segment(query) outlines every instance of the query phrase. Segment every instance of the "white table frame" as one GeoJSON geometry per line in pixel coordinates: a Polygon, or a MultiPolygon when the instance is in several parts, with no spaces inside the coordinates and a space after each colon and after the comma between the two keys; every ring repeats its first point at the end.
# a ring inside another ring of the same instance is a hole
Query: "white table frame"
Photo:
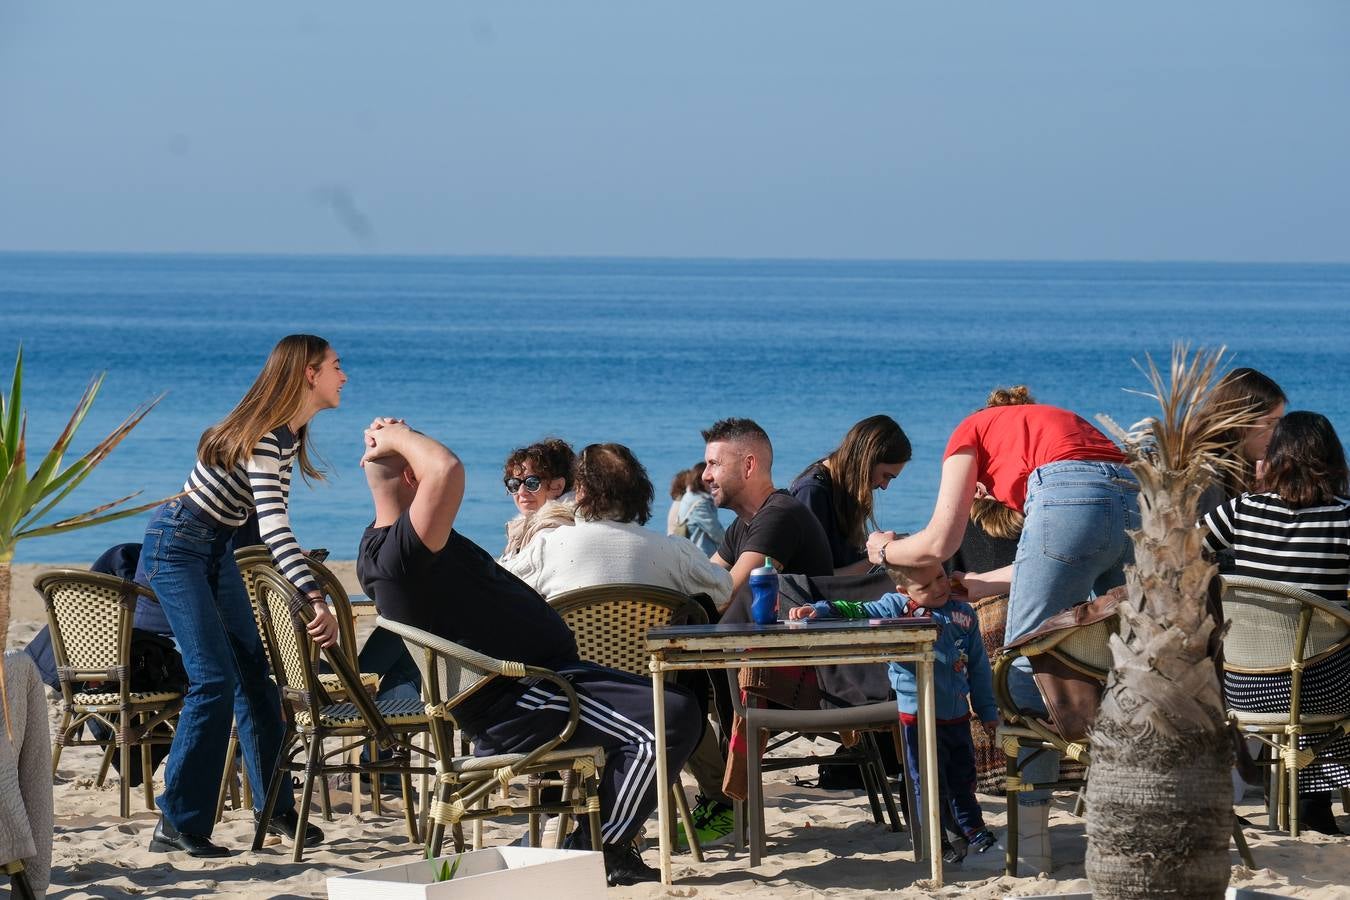
{"type": "MultiPolygon", "coordinates": [[[[654,724],[656,735],[660,866],[662,884],[672,884],[670,836],[671,816],[667,758],[664,689],[667,671],[875,663],[896,661],[916,663],[919,740],[924,827],[933,889],[943,886],[941,828],[936,785],[937,760],[934,710],[933,647],[939,632],[937,624],[885,623],[858,619],[847,623],[834,623],[828,629],[812,624],[734,626],[735,633],[727,633],[727,626],[707,625],[652,629],[646,641],[653,684],[654,724]]],[[[916,862],[921,860],[920,843],[913,842],[916,862]]]]}

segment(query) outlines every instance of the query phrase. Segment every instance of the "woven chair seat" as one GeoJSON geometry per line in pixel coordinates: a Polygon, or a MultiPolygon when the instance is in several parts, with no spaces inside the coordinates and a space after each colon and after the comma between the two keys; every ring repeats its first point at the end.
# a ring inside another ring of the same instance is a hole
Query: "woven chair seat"
{"type": "MultiPolygon", "coordinates": [[[[408,725],[426,721],[424,705],[420,699],[376,701],[376,706],[384,720],[391,725],[408,725]]],[[[323,707],[319,712],[320,725],[330,728],[362,727],[367,724],[355,704],[343,702],[323,707]]],[[[308,710],[297,710],[296,715],[297,726],[305,727],[312,726],[312,718],[308,710]]]]}
{"type": "MultiPolygon", "coordinates": [[[[502,754],[482,757],[456,757],[451,759],[449,767],[453,773],[469,773],[495,770],[504,766],[511,765],[524,758],[526,754],[502,754]]],[[[569,768],[573,759],[590,756],[598,767],[603,767],[605,759],[604,749],[597,747],[581,747],[567,750],[555,750],[540,756],[530,768],[537,770],[547,770],[547,765],[557,765],[569,768]]]]}
{"type": "MultiPolygon", "coordinates": [[[[118,692],[103,692],[99,693],[76,693],[73,698],[74,704],[78,706],[109,706],[115,709],[120,705],[121,697],[118,692]]],[[[130,692],[129,697],[132,703],[165,703],[181,699],[183,695],[173,692],[130,692]]]]}
{"type": "MultiPolygon", "coordinates": [[[[317,676],[321,686],[330,694],[343,692],[340,677],[335,673],[322,673],[317,676]]],[[[371,692],[378,689],[380,677],[377,673],[360,673],[361,686],[371,692]]]]}

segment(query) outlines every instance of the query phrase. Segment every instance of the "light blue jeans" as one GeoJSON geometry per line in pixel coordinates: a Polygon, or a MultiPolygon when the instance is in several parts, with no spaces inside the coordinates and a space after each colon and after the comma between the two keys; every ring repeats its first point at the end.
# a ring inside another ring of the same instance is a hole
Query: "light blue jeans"
{"type": "MultiPolygon", "coordinates": [[[[1123,566],[1133,560],[1133,546],[1125,530],[1140,528],[1137,480],[1124,464],[1086,461],[1062,461],[1041,466],[1029,475],[1024,525],[1014,563],[1005,637],[1009,643],[1039,627],[1046,619],[1080,602],[1124,583],[1123,566]]],[[[1009,677],[1010,693],[1021,708],[1046,716],[1046,709],[1031,674],[1029,660],[1017,660],[1009,677]]],[[[1033,784],[1046,783],[1058,778],[1059,754],[1043,751],[1025,766],[1022,779],[1033,784]]],[[[1021,805],[1043,805],[1050,800],[1050,791],[1037,790],[1018,794],[1021,805]]],[[[1032,753],[1024,750],[1019,760],[1032,753]]]]}
{"type": "MultiPolygon", "coordinates": [[[[216,803],[232,719],[237,724],[240,745],[255,804],[261,806],[278,761],[284,729],[277,686],[268,676],[269,666],[231,546],[234,529],[207,518],[181,498],[158,507],[148,525],[141,558],[148,581],[156,593],[182,654],[190,683],[167,761],[164,790],[157,802],[167,820],[180,832],[206,836],[213,831],[216,803]]],[[[274,814],[295,808],[289,778],[282,786],[274,814]]]]}

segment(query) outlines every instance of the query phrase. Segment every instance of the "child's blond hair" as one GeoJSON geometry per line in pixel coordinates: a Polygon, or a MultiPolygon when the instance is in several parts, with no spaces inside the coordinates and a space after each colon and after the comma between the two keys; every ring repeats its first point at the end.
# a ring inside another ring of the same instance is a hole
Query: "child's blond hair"
{"type": "Polygon", "coordinates": [[[898,587],[904,584],[915,584],[918,580],[918,575],[931,566],[910,566],[887,563],[884,567],[889,578],[898,587]]]}

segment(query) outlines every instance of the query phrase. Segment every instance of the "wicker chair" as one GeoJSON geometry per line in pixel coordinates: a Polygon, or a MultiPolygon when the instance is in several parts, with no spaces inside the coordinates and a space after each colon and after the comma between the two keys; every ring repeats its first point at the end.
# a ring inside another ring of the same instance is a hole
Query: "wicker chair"
{"type": "MultiPolygon", "coordinates": [[[[339,626],[339,645],[355,667],[358,656],[354,620],[350,600],[339,579],[325,565],[309,559],[308,564],[323,593],[327,596],[339,626]]],[[[237,729],[232,727],[226,757],[226,765],[218,798],[216,820],[220,822],[228,795],[233,808],[241,808],[239,785],[242,784],[243,805],[252,804],[248,779],[237,769],[238,743],[237,729]]],[[[263,568],[274,569],[274,563],[269,549],[264,545],[252,545],[235,550],[235,558],[249,596],[253,598],[257,571],[263,568]]],[[[345,699],[345,690],[336,675],[330,672],[323,672],[317,677],[333,702],[345,699]]],[[[363,689],[373,696],[378,689],[379,676],[374,673],[360,673],[359,678],[363,689]]],[[[328,784],[324,782],[321,793],[322,810],[325,820],[332,821],[328,784]]],[[[380,791],[372,788],[371,807],[376,816],[382,814],[380,791]]],[[[359,812],[360,804],[359,783],[352,783],[352,812],[359,812]]],[[[262,635],[262,627],[258,607],[254,604],[255,620],[262,635]]]]}
{"type": "Polygon", "coordinates": [[[403,638],[420,669],[437,759],[437,796],[431,805],[432,825],[427,834],[426,852],[429,859],[440,855],[446,825],[450,825],[457,853],[465,849],[461,822],[517,815],[529,815],[532,846],[538,846],[538,816],[545,814],[588,816],[592,847],[600,848],[600,807],[598,774],[606,759],[602,747],[561,747],[571,736],[580,718],[579,701],[569,681],[554,672],[516,662],[493,659],[425,631],[380,617],[376,623],[403,638]],[[455,707],[500,678],[544,680],[556,685],[568,699],[570,708],[568,720],[559,733],[528,752],[478,757],[454,754],[455,707]],[[492,806],[488,801],[493,791],[500,791],[505,799],[511,780],[561,771],[576,773],[573,788],[557,803],[541,803],[537,789],[531,787],[525,804],[492,806]]]}
{"type": "MultiPolygon", "coordinates": [[[[699,604],[680,592],[658,586],[634,584],[613,584],[577,589],[558,594],[547,600],[575,635],[580,658],[611,668],[643,676],[649,675],[649,657],[645,649],[645,639],[648,629],[673,625],[706,624],[708,616],[699,604]]],[[[678,781],[670,788],[690,846],[691,855],[696,862],[702,862],[703,858],[687,797],[678,781]]]]}
{"type": "MultiPolygon", "coordinates": [[[[1081,791],[1090,775],[1090,746],[1087,736],[1064,737],[1052,723],[1018,706],[1012,697],[1008,680],[1015,661],[1021,657],[1038,661],[1034,665],[1057,664],[1060,671],[1076,674],[1104,685],[1113,662],[1108,639],[1118,629],[1118,618],[1114,616],[1086,625],[1049,630],[1002,652],[995,658],[993,668],[993,689],[1002,719],[996,736],[1007,759],[1006,793],[1007,815],[1005,873],[1011,877],[1017,874],[1018,850],[1018,793],[1039,789],[1081,791]],[[1032,784],[1023,781],[1022,774],[1027,763],[1041,754],[1055,752],[1082,765],[1082,769],[1049,784],[1032,784]],[[1034,752],[1019,763],[1018,756],[1023,748],[1034,752]]],[[[1255,865],[1235,814],[1232,837],[1244,863],[1250,867],[1255,865]]]]}
{"type": "Polygon", "coordinates": [[[56,734],[52,770],[55,775],[63,745],[103,746],[106,753],[100,776],[102,781],[114,746],[121,756],[120,816],[130,816],[130,789],[131,751],[140,748],[146,809],[154,809],[151,757],[151,745],[172,743],[174,722],[183,704],[183,695],[175,692],[133,692],[130,682],[134,609],[139,595],[154,597],[150,589],[116,577],[81,570],[61,569],[42,573],[34,582],[45,601],[62,696],[62,720],[56,734]],[[80,736],[84,722],[97,719],[112,731],[113,737],[103,740],[80,736]],[[107,682],[101,690],[92,687],[92,682],[107,682]]]}
{"type": "MultiPolygon", "coordinates": [[[[361,773],[370,773],[373,782],[384,772],[398,775],[402,785],[405,819],[411,840],[419,840],[412,793],[411,774],[431,773],[431,766],[414,766],[411,754],[426,752],[414,746],[413,737],[428,730],[427,717],[419,701],[376,701],[360,688],[355,671],[341,648],[326,653],[347,699],[338,703],[328,694],[317,673],[318,648],[304,628],[314,618],[311,604],[295,595],[294,588],[274,568],[259,567],[255,569],[254,592],[255,613],[261,621],[273,671],[282,692],[286,727],[279,762],[273,775],[253,843],[254,851],[261,848],[282,782],[292,773],[303,774],[302,799],[297,803],[299,836],[304,834],[315,779],[346,772],[356,781],[361,773]],[[405,754],[362,762],[349,752],[371,742],[405,754]],[[328,739],[338,739],[336,749],[325,749],[328,739]]],[[[303,840],[294,841],[293,861],[300,862],[303,852],[303,840]]]]}
{"type": "Polygon", "coordinates": [[[1020,658],[1048,657],[1070,670],[1104,685],[1112,663],[1108,637],[1118,628],[1115,616],[1091,625],[1054,631],[995,656],[993,668],[993,689],[1002,720],[996,736],[1006,758],[1007,829],[1005,871],[1010,876],[1016,876],[1018,856],[1018,793],[1037,789],[1081,790],[1086,782],[1086,770],[1080,777],[1063,777],[1051,784],[1031,784],[1023,781],[1022,773],[1027,763],[1045,753],[1057,752],[1066,758],[1086,766],[1091,762],[1087,738],[1066,739],[1053,725],[1037,715],[1022,709],[1012,698],[1008,681],[1014,662],[1020,658]],[[1033,753],[1019,763],[1018,756],[1024,748],[1033,753]]]}
{"type": "Polygon", "coordinates": [[[1243,732],[1261,741],[1271,751],[1268,760],[1275,772],[1269,793],[1270,821],[1274,827],[1285,826],[1294,838],[1299,835],[1298,806],[1298,775],[1301,770],[1330,761],[1350,766],[1350,759],[1328,757],[1325,752],[1334,741],[1350,732],[1350,712],[1316,715],[1301,711],[1300,690],[1306,668],[1350,646],[1350,612],[1311,593],[1276,582],[1241,576],[1221,577],[1223,613],[1232,623],[1224,639],[1224,665],[1227,672],[1262,675],[1289,674],[1291,703],[1286,711],[1260,713],[1229,709],[1229,715],[1243,732]],[[1305,741],[1310,734],[1319,737],[1305,741]]]}

